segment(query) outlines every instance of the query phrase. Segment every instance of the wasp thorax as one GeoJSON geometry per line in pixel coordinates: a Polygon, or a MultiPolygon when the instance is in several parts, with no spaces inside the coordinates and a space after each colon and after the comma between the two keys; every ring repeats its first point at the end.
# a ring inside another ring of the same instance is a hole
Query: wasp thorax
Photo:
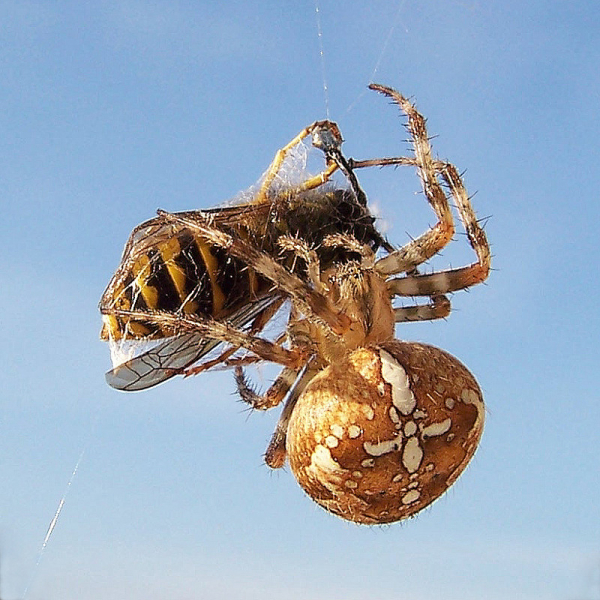
{"type": "Polygon", "coordinates": [[[327,510],[347,520],[367,524],[389,523],[412,516],[442,495],[463,471],[474,454],[483,429],[484,407],[481,391],[474,377],[456,358],[441,350],[427,345],[394,340],[375,347],[357,349],[344,361],[326,368],[312,380],[295,407],[287,432],[287,452],[293,474],[308,495],[327,510]]]}

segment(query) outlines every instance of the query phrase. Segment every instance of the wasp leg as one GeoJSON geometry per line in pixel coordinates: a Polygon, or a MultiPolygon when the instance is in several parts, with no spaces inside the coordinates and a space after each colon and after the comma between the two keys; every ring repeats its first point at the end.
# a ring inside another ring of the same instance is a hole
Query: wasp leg
{"type": "MultiPolygon", "coordinates": [[[[271,187],[289,151],[307,137],[313,134],[313,145],[324,150],[327,159],[329,148],[341,146],[342,138],[336,123],[324,120],[316,122],[305,128],[286,145],[278,151],[266,173],[262,183],[253,203],[261,203],[265,201],[271,187]]],[[[337,170],[338,166],[335,162],[328,160],[327,168],[316,175],[306,180],[296,188],[292,188],[289,192],[294,193],[316,188],[328,181],[333,173],[337,170]]]]}

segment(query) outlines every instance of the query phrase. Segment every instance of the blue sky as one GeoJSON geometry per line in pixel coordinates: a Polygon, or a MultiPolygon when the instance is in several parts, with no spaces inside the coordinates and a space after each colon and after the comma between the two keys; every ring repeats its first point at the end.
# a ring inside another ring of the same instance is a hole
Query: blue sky
{"type": "MultiPolygon", "coordinates": [[[[598,183],[600,8],[593,3],[572,1],[441,2],[408,0],[335,3],[319,0],[329,112],[344,132],[346,153],[357,158],[407,153],[406,135],[396,109],[365,87],[372,78],[412,96],[427,118],[436,153],[462,170],[493,247],[495,269],[487,285],[453,296],[454,312],[446,322],[404,325],[396,335],[438,345],[459,357],[478,377],[488,404],[486,430],[476,459],[449,493],[413,521],[385,528],[357,528],[325,513],[304,496],[289,471],[271,473],[261,460],[278,412],[248,415],[236,400],[230,373],[211,373],[128,396],[104,384],[109,351],[99,340],[98,300],[113,271],[130,230],[160,207],[171,211],[215,206],[254,183],[281,146],[304,126],[327,115],[314,2],[55,1],[0,1],[1,108],[0,187],[3,220],[0,313],[4,342],[0,349],[0,546],[2,599],[46,600],[276,598],[280,600],[390,598],[465,600],[594,600],[600,592],[593,582],[600,568],[600,407],[598,385],[598,183]],[[37,567],[41,543],[82,452],[61,516],[37,567]]],[[[361,180],[393,243],[402,244],[433,221],[411,170],[361,172],[361,180]]],[[[435,265],[460,264],[472,258],[461,237],[435,265]]]]}

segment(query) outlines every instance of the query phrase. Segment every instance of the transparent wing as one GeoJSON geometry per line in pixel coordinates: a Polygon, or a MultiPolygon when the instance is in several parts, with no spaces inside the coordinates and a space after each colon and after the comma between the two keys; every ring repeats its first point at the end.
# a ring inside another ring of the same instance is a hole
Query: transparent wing
{"type": "MultiPolygon", "coordinates": [[[[181,374],[181,370],[195,363],[221,343],[219,339],[207,339],[200,334],[189,333],[162,340],[140,354],[126,359],[127,355],[134,354],[142,347],[140,341],[111,342],[111,352],[114,368],[106,373],[106,381],[111,387],[123,391],[138,391],[147,389],[165,381],[176,375],[181,374]]],[[[278,299],[271,297],[265,297],[253,303],[241,307],[229,320],[234,327],[243,327],[278,299]]],[[[142,346],[148,348],[147,342],[142,346]]]]}

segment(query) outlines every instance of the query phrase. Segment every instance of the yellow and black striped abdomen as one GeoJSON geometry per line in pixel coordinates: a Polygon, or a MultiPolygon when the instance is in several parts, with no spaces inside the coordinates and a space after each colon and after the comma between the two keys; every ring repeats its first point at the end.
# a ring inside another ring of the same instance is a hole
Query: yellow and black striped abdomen
{"type": "MultiPolygon", "coordinates": [[[[233,258],[223,248],[210,244],[191,229],[158,216],[136,227],[129,238],[120,264],[101,300],[100,307],[103,317],[102,339],[118,341],[123,339],[142,340],[169,337],[177,334],[150,315],[154,311],[172,314],[189,314],[225,319],[264,295],[276,296],[272,281],[266,281],[242,260],[233,258]],[[149,316],[122,317],[114,313],[119,310],[146,312],[149,316]]],[[[223,208],[175,213],[186,217],[209,219],[215,229],[242,238],[300,277],[306,277],[306,264],[290,251],[282,251],[277,242],[282,235],[300,239],[316,251],[322,270],[336,263],[356,259],[356,255],[341,247],[328,247],[322,243],[328,235],[347,234],[376,251],[380,247],[390,249],[375,227],[373,218],[365,207],[359,204],[352,193],[343,189],[336,189],[329,192],[313,191],[294,196],[283,194],[261,204],[235,205],[223,208]]]]}
{"type": "Polygon", "coordinates": [[[141,338],[154,339],[170,336],[174,333],[153,321],[141,318],[131,319],[116,316],[110,312],[111,308],[145,312],[160,311],[217,318],[227,315],[230,311],[258,293],[260,284],[253,272],[239,261],[228,256],[222,248],[212,246],[189,230],[185,229],[137,253],[134,245],[130,250],[131,256],[125,257],[123,263],[129,267],[117,274],[103,297],[102,303],[105,308],[104,325],[101,335],[103,339],[141,338]]]}

